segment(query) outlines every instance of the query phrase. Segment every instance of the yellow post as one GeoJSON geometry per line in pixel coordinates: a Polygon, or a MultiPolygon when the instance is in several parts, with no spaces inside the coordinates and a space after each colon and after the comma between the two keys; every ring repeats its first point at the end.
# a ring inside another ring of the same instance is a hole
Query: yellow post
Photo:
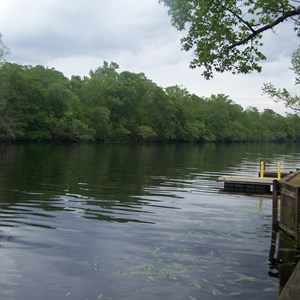
{"type": "Polygon", "coordinates": [[[281,179],[281,164],[282,163],[278,162],[278,169],[277,178],[280,179],[281,179]]]}
{"type": "Polygon", "coordinates": [[[263,178],[264,176],[264,163],[263,159],[260,163],[260,177],[263,178]]]}

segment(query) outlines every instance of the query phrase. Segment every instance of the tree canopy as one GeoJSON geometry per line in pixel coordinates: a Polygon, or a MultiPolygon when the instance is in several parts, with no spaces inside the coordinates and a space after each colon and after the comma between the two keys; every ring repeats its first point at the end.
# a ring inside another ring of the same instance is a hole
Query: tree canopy
{"type": "Polygon", "coordinates": [[[291,114],[284,117],[269,109],[262,112],[253,107],[245,110],[226,95],[220,94],[209,97],[200,97],[191,93],[183,87],[173,86],[162,88],[148,78],[142,73],[134,73],[127,71],[119,71],[118,64],[105,62],[101,66],[90,72],[89,76],[73,76],[69,79],[57,70],[39,65],[35,66],[29,66],[5,62],[0,67],[0,142],[22,142],[26,141],[37,142],[43,141],[52,142],[66,141],[75,142],[87,141],[112,142],[209,142],[300,141],[300,116],[291,114]]]}
{"type": "Polygon", "coordinates": [[[294,22],[294,29],[298,37],[300,36],[300,0],[231,0],[227,1],[221,0],[210,1],[204,0],[159,0],[168,7],[170,15],[172,19],[172,24],[179,30],[186,30],[187,34],[181,40],[183,49],[187,51],[194,51],[195,57],[191,62],[190,66],[193,68],[198,67],[204,67],[203,76],[207,79],[212,78],[215,71],[220,72],[229,71],[233,73],[249,73],[252,71],[261,71],[261,67],[260,62],[267,58],[261,51],[263,33],[272,30],[281,23],[286,21],[290,21],[294,22]]]}

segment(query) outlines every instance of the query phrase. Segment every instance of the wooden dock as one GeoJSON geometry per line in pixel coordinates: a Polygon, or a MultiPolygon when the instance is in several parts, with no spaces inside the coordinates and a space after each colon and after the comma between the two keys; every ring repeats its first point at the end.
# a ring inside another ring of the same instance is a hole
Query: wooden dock
{"type": "Polygon", "coordinates": [[[300,171],[297,171],[285,177],[279,181],[274,181],[273,192],[273,214],[272,212],[273,218],[273,226],[277,227],[293,236],[295,239],[300,241],[300,171]]]}
{"type": "Polygon", "coordinates": [[[296,267],[294,271],[290,277],[288,281],[280,294],[279,300],[295,300],[300,299],[300,284],[299,286],[300,278],[300,262],[299,262],[296,267]]]}
{"type": "Polygon", "coordinates": [[[270,194],[272,193],[271,188],[273,184],[273,181],[277,178],[267,177],[254,177],[234,176],[222,176],[218,178],[218,181],[224,182],[224,191],[229,192],[233,192],[251,194],[270,194]]]}
{"type": "MultiPolygon", "coordinates": [[[[272,208],[273,212],[272,221],[273,225],[272,227],[274,232],[279,229],[290,235],[294,238],[294,249],[300,241],[300,170],[285,176],[282,180],[273,182],[273,206],[272,208]]],[[[296,300],[300,299],[300,271],[299,252],[297,251],[295,256],[290,260],[288,264],[279,264],[279,278],[282,282],[283,289],[281,291],[279,299],[282,300],[296,300]],[[293,266],[294,263],[297,263],[296,267],[293,266]]],[[[295,252],[293,249],[289,254],[295,252]]],[[[280,241],[279,243],[279,251],[280,249],[280,241]]],[[[270,258],[271,256],[271,249],[270,251],[270,258]]]]}
{"type": "Polygon", "coordinates": [[[290,173],[282,172],[281,168],[281,164],[282,163],[278,162],[277,167],[277,171],[265,171],[265,164],[264,160],[260,160],[260,169],[257,177],[252,177],[230,176],[222,176],[218,178],[218,181],[224,182],[224,192],[232,192],[250,194],[272,194],[273,182],[275,180],[279,180],[285,177],[290,173]]]}

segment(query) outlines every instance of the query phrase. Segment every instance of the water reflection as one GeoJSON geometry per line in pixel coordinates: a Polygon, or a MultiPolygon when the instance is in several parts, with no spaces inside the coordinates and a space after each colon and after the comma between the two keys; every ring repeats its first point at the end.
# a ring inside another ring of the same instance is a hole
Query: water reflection
{"type": "Polygon", "coordinates": [[[269,276],[279,278],[279,295],[287,282],[300,259],[300,250],[296,243],[295,239],[288,234],[276,228],[272,228],[272,232],[269,259],[270,267],[269,276]]]}
{"type": "Polygon", "coordinates": [[[288,148],[284,145],[210,145],[61,145],[18,145],[10,147],[0,146],[0,247],[1,255],[0,298],[7,299],[75,299],[159,299],[163,298],[182,299],[254,299],[273,299],[277,294],[277,281],[267,276],[269,239],[271,228],[271,203],[268,199],[237,195],[224,195],[219,193],[222,184],[215,180],[221,174],[257,174],[257,162],[262,157],[272,161],[281,158],[286,168],[293,168],[300,160],[299,147],[292,145],[288,148]]]}

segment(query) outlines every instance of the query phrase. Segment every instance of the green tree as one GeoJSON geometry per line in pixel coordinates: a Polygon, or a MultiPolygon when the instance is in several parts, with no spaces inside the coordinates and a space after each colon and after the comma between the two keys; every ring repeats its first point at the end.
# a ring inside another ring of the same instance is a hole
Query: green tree
{"type": "Polygon", "coordinates": [[[240,121],[242,114],[242,108],[238,105],[233,102],[227,95],[219,94],[217,95],[212,95],[208,101],[208,120],[209,126],[211,130],[215,136],[217,141],[225,142],[234,141],[243,141],[245,138],[245,129],[240,121]]]}
{"type": "Polygon", "coordinates": [[[249,129],[248,141],[261,141],[263,140],[262,135],[262,129],[264,125],[260,113],[256,107],[248,107],[245,111],[244,116],[244,120],[243,124],[249,129]]]}
{"type": "Polygon", "coordinates": [[[72,75],[69,83],[69,87],[71,91],[75,94],[79,96],[82,88],[84,84],[84,82],[81,77],[77,75],[78,76],[72,75]]]}
{"type": "Polygon", "coordinates": [[[5,67],[4,69],[5,57],[10,53],[7,47],[4,43],[2,39],[2,35],[0,32],[0,140],[15,140],[15,132],[16,124],[10,115],[8,104],[9,101],[13,95],[13,91],[10,87],[7,78],[7,73],[5,67]]]}
{"type": "Polygon", "coordinates": [[[34,141],[57,140],[69,140],[76,141],[92,139],[94,132],[82,121],[82,107],[80,99],[69,88],[69,83],[67,78],[61,73],[53,69],[44,68],[43,66],[32,67],[9,63],[6,63],[1,66],[0,73],[1,79],[1,85],[5,85],[1,93],[2,101],[0,107],[0,140],[34,141]]]}
{"type": "Polygon", "coordinates": [[[172,141],[176,140],[176,136],[175,115],[176,107],[173,101],[165,92],[162,88],[154,84],[151,89],[151,96],[148,102],[147,108],[148,114],[148,122],[149,126],[153,129],[157,136],[157,141],[172,141]]]}
{"type": "Polygon", "coordinates": [[[298,114],[288,114],[286,117],[287,126],[289,130],[290,134],[290,140],[300,142],[300,115],[298,114]]]}
{"type": "Polygon", "coordinates": [[[122,104],[118,92],[118,81],[119,73],[117,72],[118,66],[115,62],[109,63],[104,61],[103,65],[94,70],[90,70],[90,77],[86,77],[79,92],[79,95],[83,105],[85,117],[85,121],[87,125],[95,130],[95,140],[108,140],[112,138],[113,123],[118,121],[116,117],[118,113],[119,108],[122,104]]]}
{"type": "MultiPolygon", "coordinates": [[[[263,92],[276,102],[282,102],[286,105],[285,106],[290,108],[296,111],[300,112],[300,99],[299,95],[293,95],[285,88],[276,88],[274,84],[270,83],[265,83],[263,87],[263,92]]],[[[292,58],[292,69],[296,75],[295,84],[297,87],[300,83],[300,47],[293,53],[292,58]]]]}
{"type": "Polygon", "coordinates": [[[13,97],[14,96],[14,92],[11,88],[7,79],[5,67],[0,66],[0,140],[7,141],[16,139],[15,138],[15,132],[18,124],[16,122],[13,116],[13,114],[10,107],[10,101],[13,97]]]}
{"type": "Polygon", "coordinates": [[[176,86],[166,87],[166,92],[167,96],[171,99],[175,106],[174,112],[175,110],[174,122],[176,127],[175,131],[176,135],[176,140],[181,141],[211,141],[215,138],[209,133],[205,122],[206,120],[206,114],[205,101],[195,95],[191,95],[188,90],[182,87],[176,86]]]}
{"type": "Polygon", "coordinates": [[[3,62],[0,67],[0,141],[71,141],[75,142],[96,140],[103,141],[137,141],[141,142],[156,141],[200,142],[213,141],[221,142],[244,141],[300,141],[299,116],[295,114],[284,117],[271,110],[265,110],[262,114],[255,108],[248,108],[245,112],[241,106],[235,103],[226,95],[213,95],[209,98],[201,98],[188,92],[184,87],[174,86],[163,89],[149,79],[142,73],[133,73],[126,71],[118,73],[116,63],[105,63],[82,79],[78,76],[72,76],[71,81],[56,70],[39,66],[35,67],[3,62]]]}
{"type": "Polygon", "coordinates": [[[118,94],[122,103],[119,107],[117,118],[128,131],[132,139],[143,140],[150,140],[156,136],[156,134],[149,121],[148,114],[151,113],[149,105],[153,100],[153,96],[155,93],[156,86],[146,77],[144,73],[134,73],[126,71],[120,73],[118,80],[118,94]]]}
{"type": "Polygon", "coordinates": [[[9,63],[5,63],[1,69],[5,76],[5,81],[10,90],[13,92],[7,100],[6,103],[6,115],[9,120],[15,124],[15,125],[13,134],[17,141],[19,139],[28,138],[31,133],[35,132],[36,136],[50,137],[41,128],[45,128],[44,118],[39,115],[38,105],[39,99],[43,97],[42,93],[38,87],[27,72],[28,67],[9,63]]]}
{"type": "Polygon", "coordinates": [[[264,141],[275,141],[279,142],[290,141],[290,131],[288,127],[287,123],[284,117],[270,109],[265,109],[261,115],[261,117],[263,124],[261,127],[262,136],[264,141]]]}
{"type": "Polygon", "coordinates": [[[186,30],[188,34],[181,40],[184,51],[194,51],[195,59],[191,61],[190,67],[205,67],[203,74],[206,79],[212,78],[214,71],[219,72],[230,71],[233,73],[248,73],[252,71],[261,71],[260,61],[267,59],[261,50],[262,42],[262,36],[265,31],[272,30],[282,22],[290,20],[294,21],[294,28],[298,36],[300,35],[299,19],[300,11],[299,1],[285,0],[233,0],[227,1],[219,0],[211,1],[205,0],[201,1],[197,0],[159,0],[168,7],[172,20],[172,24],[179,30],[186,30]]]}

